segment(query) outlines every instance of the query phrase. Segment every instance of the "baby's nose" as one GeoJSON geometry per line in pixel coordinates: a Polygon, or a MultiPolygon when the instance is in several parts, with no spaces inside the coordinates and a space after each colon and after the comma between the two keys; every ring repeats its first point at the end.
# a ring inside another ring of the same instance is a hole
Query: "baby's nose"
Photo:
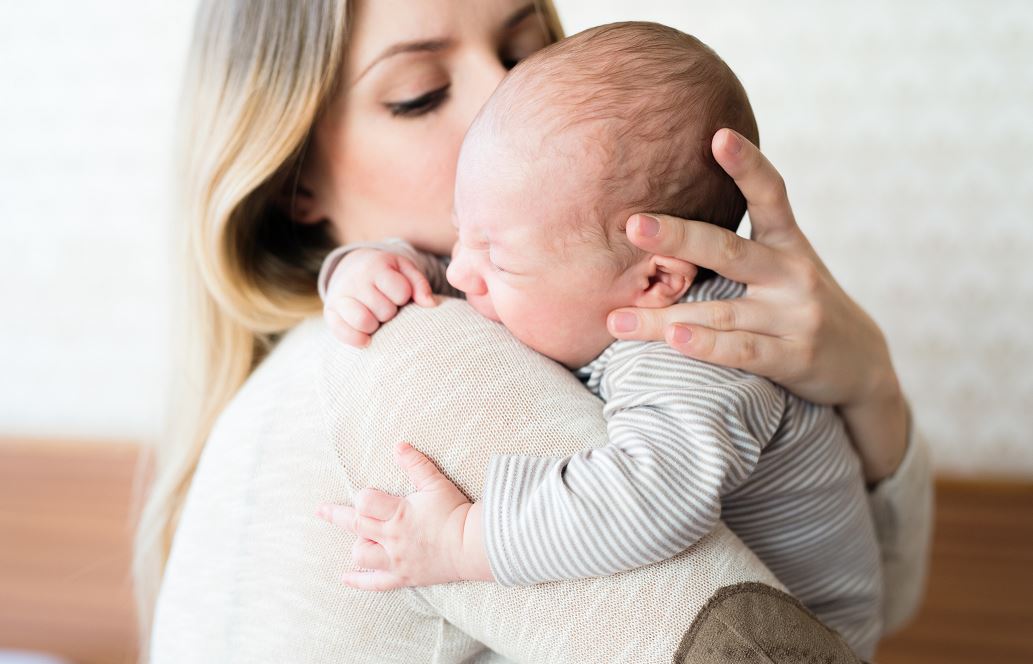
{"type": "Polygon", "coordinates": [[[446,279],[452,286],[469,295],[480,295],[485,293],[486,289],[484,282],[465,258],[463,251],[456,251],[446,271],[446,279]]]}

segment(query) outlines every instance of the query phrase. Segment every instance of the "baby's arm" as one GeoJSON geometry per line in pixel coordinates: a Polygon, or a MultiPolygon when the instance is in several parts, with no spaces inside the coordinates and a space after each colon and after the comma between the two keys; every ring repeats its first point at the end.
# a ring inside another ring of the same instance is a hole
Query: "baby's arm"
{"type": "Polygon", "coordinates": [[[422,306],[435,306],[432,291],[442,292],[442,285],[447,285],[441,260],[435,256],[418,251],[403,240],[393,239],[383,242],[352,243],[335,250],[325,258],[318,280],[318,290],[324,301],[324,317],[336,337],[341,341],[353,346],[364,347],[369,344],[373,332],[397,314],[398,308],[412,300],[422,306]]]}
{"type": "Polygon", "coordinates": [[[608,575],[673,557],[698,541],[715,527],[721,515],[721,497],[741,485],[753,472],[763,450],[781,423],[786,394],[763,378],[686,358],[664,343],[644,343],[610,360],[602,387],[609,442],[563,459],[497,455],[489,464],[484,493],[484,529],[487,551],[496,580],[507,585],[527,585],[546,581],[608,575]]]}
{"type": "MultiPolygon", "coordinates": [[[[740,485],[753,471],[761,451],[780,424],[785,394],[761,378],[691,360],[662,344],[649,343],[609,367],[608,444],[561,459],[498,455],[490,462],[483,503],[470,504],[459,494],[417,492],[403,499],[376,491],[363,494],[354,507],[327,508],[324,516],[370,540],[355,561],[357,566],[378,571],[351,573],[347,582],[360,588],[379,589],[462,580],[495,579],[507,585],[528,585],[543,581],[607,575],[673,557],[710,532],[719,520],[721,496],[740,485]]],[[[423,465],[428,473],[437,469],[421,455],[411,449],[399,462],[423,465]]],[[[438,486],[448,482],[438,473],[438,486]]]]}

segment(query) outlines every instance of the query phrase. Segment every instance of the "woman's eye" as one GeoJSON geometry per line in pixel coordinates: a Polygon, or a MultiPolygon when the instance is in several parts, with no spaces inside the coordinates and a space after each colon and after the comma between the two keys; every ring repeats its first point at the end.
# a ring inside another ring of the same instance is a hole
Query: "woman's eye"
{"type": "Polygon", "coordinates": [[[448,97],[450,83],[431,91],[412,99],[399,102],[389,102],[384,104],[393,116],[400,117],[414,117],[426,114],[438,108],[448,97]]]}

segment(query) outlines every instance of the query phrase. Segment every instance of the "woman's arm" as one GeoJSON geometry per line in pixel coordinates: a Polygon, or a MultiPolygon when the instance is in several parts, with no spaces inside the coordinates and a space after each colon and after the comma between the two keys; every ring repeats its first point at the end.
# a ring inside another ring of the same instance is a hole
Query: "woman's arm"
{"type": "Polygon", "coordinates": [[[933,491],[930,457],[927,446],[918,432],[912,431],[905,456],[894,475],[884,479],[869,494],[869,502],[880,545],[883,567],[884,596],[883,625],[884,634],[892,633],[904,625],[918,609],[925,589],[932,531],[933,491]]]}

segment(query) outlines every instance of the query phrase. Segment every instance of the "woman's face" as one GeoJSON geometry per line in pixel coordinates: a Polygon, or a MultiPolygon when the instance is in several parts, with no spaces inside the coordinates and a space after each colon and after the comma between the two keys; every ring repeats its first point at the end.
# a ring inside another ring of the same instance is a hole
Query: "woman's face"
{"type": "Polygon", "coordinates": [[[546,26],[530,0],[357,0],[341,92],[317,124],[301,182],[313,194],[307,220],[330,219],[338,241],[344,243],[398,236],[425,250],[447,255],[456,237],[451,218],[454,175],[460,145],[469,124],[505,75],[517,62],[550,43],[546,26]]]}

